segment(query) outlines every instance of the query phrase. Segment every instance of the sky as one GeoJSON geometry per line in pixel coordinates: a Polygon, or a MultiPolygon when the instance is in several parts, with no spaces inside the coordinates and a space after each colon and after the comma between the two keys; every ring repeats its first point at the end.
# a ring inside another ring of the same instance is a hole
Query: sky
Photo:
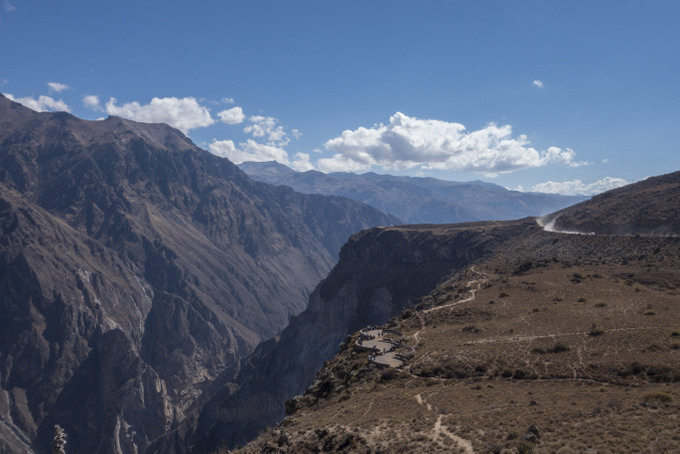
{"type": "Polygon", "coordinates": [[[298,170],[368,172],[431,177],[454,181],[483,180],[515,190],[589,195],[649,177],[680,170],[680,2],[675,0],[538,0],[302,1],[298,0],[162,1],[0,0],[0,92],[34,109],[44,111],[66,110],[83,119],[96,120],[115,115],[143,122],[165,122],[183,131],[200,147],[236,162],[276,160],[298,170]]]}

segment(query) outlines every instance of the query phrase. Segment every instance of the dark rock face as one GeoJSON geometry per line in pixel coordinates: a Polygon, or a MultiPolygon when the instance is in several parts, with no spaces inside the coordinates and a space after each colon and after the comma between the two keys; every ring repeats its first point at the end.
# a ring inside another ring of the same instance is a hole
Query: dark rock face
{"type": "Polygon", "coordinates": [[[333,265],[340,247],[349,235],[368,226],[393,224],[396,219],[347,199],[297,194],[291,190],[254,182],[231,163],[199,149],[178,131],[163,124],[142,124],[113,117],[97,122],[84,121],[65,113],[37,113],[0,96],[0,323],[0,444],[13,451],[48,451],[54,425],[60,423],[68,435],[68,452],[134,452],[184,419],[184,412],[210,381],[268,337],[280,330],[291,316],[302,311],[308,294],[333,265]]]}
{"type": "Polygon", "coordinates": [[[323,362],[333,357],[347,335],[369,324],[380,324],[415,303],[417,299],[432,290],[441,279],[491,252],[501,242],[528,229],[538,230],[537,226],[532,221],[496,227],[485,224],[430,228],[426,226],[416,227],[375,228],[354,235],[342,249],[339,263],[311,295],[308,309],[293,319],[280,335],[261,344],[251,356],[241,362],[240,369],[232,370],[218,378],[210,398],[204,406],[168,437],[155,443],[148,452],[209,452],[220,446],[235,446],[251,439],[263,428],[283,418],[286,400],[300,393],[310,385],[323,362]]]}
{"type": "Polygon", "coordinates": [[[451,182],[428,178],[403,177],[368,173],[360,175],[349,173],[337,173],[325,174],[317,171],[297,172],[277,162],[246,162],[238,166],[254,179],[272,184],[289,186],[298,192],[342,196],[366,203],[384,212],[393,214],[407,223],[445,223],[516,219],[547,214],[582,201],[583,197],[565,196],[550,194],[511,191],[497,185],[478,181],[468,182],[451,182]]]}

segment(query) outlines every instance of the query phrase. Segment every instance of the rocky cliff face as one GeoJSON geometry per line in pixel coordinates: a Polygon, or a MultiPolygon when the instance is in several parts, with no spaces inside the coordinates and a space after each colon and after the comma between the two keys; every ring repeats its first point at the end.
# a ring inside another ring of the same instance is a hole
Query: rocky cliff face
{"type": "Polygon", "coordinates": [[[427,227],[376,228],[354,235],[341,251],[339,263],[311,295],[308,308],[293,320],[279,336],[260,345],[253,354],[241,363],[239,370],[232,370],[218,378],[221,388],[211,390],[211,398],[168,437],[153,445],[149,452],[204,452],[222,446],[235,446],[255,436],[260,429],[283,418],[285,401],[304,390],[313,380],[324,361],[332,358],[347,335],[367,325],[380,324],[415,303],[417,299],[432,290],[440,280],[486,255],[512,231],[538,227],[530,223],[506,226],[500,236],[492,225],[472,224],[431,229],[427,227]]]}
{"type": "Polygon", "coordinates": [[[185,411],[212,379],[265,338],[280,330],[291,316],[304,309],[306,297],[334,263],[339,248],[351,233],[370,226],[391,224],[396,220],[347,199],[300,195],[291,190],[254,182],[229,162],[199,149],[178,131],[164,125],[141,124],[113,117],[97,122],[84,121],[65,113],[37,113],[0,96],[0,312],[0,442],[18,452],[47,451],[55,422],[66,428],[72,452],[135,452],[183,419],[185,411]]]}

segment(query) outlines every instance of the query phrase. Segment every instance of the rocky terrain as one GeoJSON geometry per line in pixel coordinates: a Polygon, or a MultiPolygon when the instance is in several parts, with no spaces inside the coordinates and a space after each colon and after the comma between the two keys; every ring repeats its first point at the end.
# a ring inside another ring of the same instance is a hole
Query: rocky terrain
{"type": "Polygon", "coordinates": [[[680,171],[668,174],[649,178],[636,184],[606,192],[594,197],[585,203],[570,207],[546,217],[543,221],[553,229],[586,233],[626,235],[649,235],[656,236],[677,235],[680,230],[680,218],[677,211],[680,204],[680,171]]]}
{"type": "Polygon", "coordinates": [[[0,96],[0,333],[0,452],[48,452],[54,424],[59,423],[68,434],[69,452],[137,452],[184,419],[185,412],[213,379],[287,324],[289,318],[304,309],[308,295],[335,263],[340,247],[352,233],[371,226],[393,224],[396,219],[349,199],[302,194],[252,181],[232,163],[200,149],[178,131],[166,125],[138,123],[114,117],[99,121],[84,121],[66,113],[38,113],[0,96]]]}
{"type": "MultiPolygon", "coordinates": [[[[396,314],[380,327],[396,327],[416,353],[399,368],[380,368],[368,359],[370,353],[355,347],[359,334],[355,331],[337,347],[339,353],[325,363],[307,390],[285,403],[287,417],[235,452],[563,452],[674,452],[680,442],[677,431],[680,415],[680,244],[678,229],[666,229],[663,236],[639,235],[577,235],[546,231],[532,219],[501,223],[493,222],[451,226],[410,226],[374,229],[353,238],[346,248],[351,250],[361,237],[390,238],[396,249],[419,257],[418,264],[386,255],[379,242],[361,245],[363,267],[382,275],[388,262],[401,264],[381,284],[381,293],[396,301],[410,283],[419,282],[427,266],[456,248],[432,247],[465,235],[467,244],[483,246],[463,254],[432,280],[411,293],[410,307],[394,304],[396,314]]],[[[653,191],[648,181],[616,191],[619,202],[634,194],[637,202],[625,204],[632,220],[648,205],[669,206],[656,198],[673,197],[673,191],[653,191]]],[[[315,295],[333,281],[332,289],[363,288],[357,275],[342,272],[345,254],[315,295]]],[[[216,439],[195,452],[223,452],[234,445],[225,428],[222,449],[216,439]]],[[[242,391],[238,391],[215,407],[217,419],[229,413],[230,401],[242,391]]],[[[261,385],[249,396],[249,403],[260,402],[267,386],[261,385]]],[[[663,215],[677,220],[680,209],[676,203],[663,215]]],[[[333,305],[351,306],[352,298],[342,298],[333,305]]],[[[664,185],[673,174],[652,180],[664,185]]],[[[251,373],[254,380],[266,380],[264,374],[251,373]]],[[[589,205],[574,206],[575,213],[589,205]]],[[[368,287],[364,299],[376,289],[368,287]]]]}
{"type": "Polygon", "coordinates": [[[368,173],[359,175],[351,173],[333,173],[327,174],[316,171],[298,172],[276,162],[245,162],[238,166],[256,180],[278,185],[286,185],[301,193],[343,196],[366,203],[384,212],[393,214],[407,223],[453,223],[489,220],[505,220],[544,215],[583,201],[585,197],[511,191],[497,185],[479,181],[465,182],[451,182],[428,178],[403,177],[368,173]]]}
{"type": "MultiPolygon", "coordinates": [[[[339,263],[311,295],[309,306],[303,313],[293,319],[280,335],[260,345],[252,355],[243,361],[238,369],[230,370],[216,381],[222,387],[209,396],[209,400],[168,437],[152,446],[151,452],[165,453],[178,452],[208,452],[224,445],[231,446],[246,441],[267,425],[274,423],[284,416],[284,401],[307,388],[325,360],[332,358],[347,335],[367,325],[381,323],[414,304],[453,269],[462,269],[473,261],[489,254],[504,239],[493,231],[471,223],[432,230],[427,228],[372,229],[353,235],[341,251],[339,263]]],[[[519,235],[527,225],[507,225],[508,232],[519,235]]]]}

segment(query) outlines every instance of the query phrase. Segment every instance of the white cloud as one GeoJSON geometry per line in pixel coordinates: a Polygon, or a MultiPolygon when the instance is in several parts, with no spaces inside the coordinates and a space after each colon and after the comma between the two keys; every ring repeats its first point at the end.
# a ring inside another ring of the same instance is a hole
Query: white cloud
{"type": "Polygon", "coordinates": [[[248,161],[264,162],[275,161],[288,165],[288,155],[286,151],[273,145],[263,144],[258,143],[249,138],[246,142],[241,142],[237,148],[232,140],[225,140],[219,141],[215,139],[209,144],[209,151],[216,155],[227,158],[236,164],[248,161]]]}
{"type": "Polygon", "coordinates": [[[527,168],[556,164],[575,166],[588,164],[583,162],[574,162],[574,150],[552,147],[542,152],[529,146],[526,135],[512,136],[512,129],[510,125],[498,126],[493,123],[480,130],[468,132],[462,124],[435,120],[414,118],[397,112],[387,125],[379,124],[370,128],[360,127],[353,131],[346,130],[340,136],[325,142],[325,148],[335,154],[331,157],[318,160],[320,169],[326,171],[354,171],[369,170],[373,165],[388,169],[408,169],[420,166],[424,169],[471,171],[491,176],[527,168]]]}
{"type": "Polygon", "coordinates": [[[114,115],[137,121],[157,123],[159,122],[166,123],[181,130],[185,134],[192,129],[209,126],[216,122],[210,115],[209,109],[199,104],[196,99],[192,97],[180,98],[172,97],[160,98],[154,97],[149,104],[142,105],[137,102],[132,102],[117,106],[117,99],[111,98],[105,105],[105,110],[110,115],[114,115]]]}
{"type": "Polygon", "coordinates": [[[568,195],[593,195],[629,184],[625,179],[608,177],[602,179],[589,184],[585,184],[580,180],[576,180],[560,182],[549,181],[537,184],[532,187],[532,192],[538,192],[568,195]]]}
{"type": "Polygon", "coordinates": [[[101,110],[100,101],[98,96],[94,95],[87,95],[83,97],[83,105],[91,109],[96,110],[101,110]]]}
{"type": "Polygon", "coordinates": [[[65,90],[71,88],[67,85],[62,83],[54,82],[48,82],[47,84],[50,93],[60,93],[65,90]]]}
{"type": "Polygon", "coordinates": [[[295,159],[292,161],[291,166],[294,169],[303,172],[315,169],[315,166],[311,163],[310,159],[310,155],[305,153],[296,153],[294,157],[295,159]]]}
{"type": "Polygon", "coordinates": [[[245,118],[242,108],[237,106],[226,110],[224,110],[218,113],[220,120],[224,123],[231,125],[239,124],[243,122],[245,118]]]}
{"type": "Polygon", "coordinates": [[[223,97],[221,101],[226,104],[234,104],[235,102],[234,98],[225,97],[224,99],[223,97]]]}
{"type": "Polygon", "coordinates": [[[540,80],[535,80],[531,83],[537,87],[541,89],[544,88],[544,85],[542,81],[540,80]]]}
{"type": "Polygon", "coordinates": [[[3,3],[3,9],[7,12],[12,12],[16,10],[16,9],[13,5],[12,6],[8,0],[4,0],[3,3]]]}
{"type": "Polygon", "coordinates": [[[5,96],[11,100],[19,103],[34,110],[41,112],[52,111],[63,111],[70,112],[70,109],[66,103],[62,100],[56,100],[49,96],[42,95],[37,98],[27,97],[16,98],[10,94],[5,94],[5,96]]]}
{"type": "Polygon", "coordinates": [[[243,129],[244,132],[250,134],[254,137],[266,138],[271,145],[284,146],[291,142],[290,141],[282,126],[278,125],[278,119],[273,117],[257,116],[252,116],[247,119],[251,123],[243,129]]]}

